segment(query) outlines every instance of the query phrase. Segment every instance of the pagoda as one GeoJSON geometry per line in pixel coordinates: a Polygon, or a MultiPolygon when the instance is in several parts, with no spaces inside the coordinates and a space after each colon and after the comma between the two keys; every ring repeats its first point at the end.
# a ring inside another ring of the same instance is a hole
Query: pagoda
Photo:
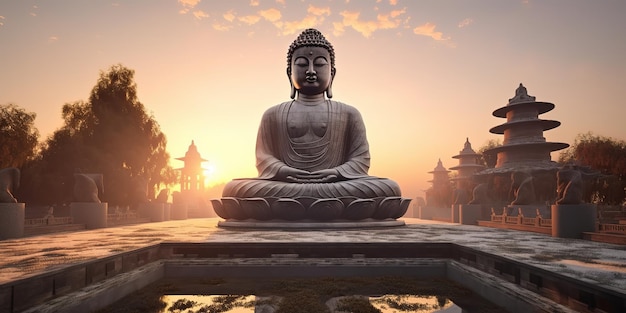
{"type": "Polygon", "coordinates": [[[457,188],[459,181],[467,180],[471,180],[473,174],[482,170],[486,167],[478,163],[481,155],[477,153],[473,150],[468,137],[466,139],[463,150],[460,151],[458,155],[453,156],[451,157],[459,160],[459,165],[450,168],[450,170],[454,170],[457,171],[457,175],[454,179],[457,183],[457,188]]]}
{"type": "Polygon", "coordinates": [[[193,140],[192,141],[184,157],[175,158],[184,162],[184,167],[180,169],[181,173],[180,181],[181,191],[182,193],[190,192],[194,193],[204,191],[204,170],[201,166],[201,163],[208,161],[201,157],[193,140]]]}
{"type": "Polygon", "coordinates": [[[454,204],[466,204],[470,199],[469,195],[471,191],[475,186],[475,184],[472,179],[474,174],[484,169],[484,165],[479,164],[480,154],[476,153],[472,148],[468,138],[467,138],[463,148],[459,153],[459,154],[452,157],[459,160],[459,164],[449,169],[457,171],[457,176],[451,179],[455,182],[455,187],[456,189],[454,197],[454,204]]]}
{"type": "Polygon", "coordinates": [[[429,171],[428,173],[433,174],[433,179],[427,182],[432,182],[432,187],[426,190],[426,198],[427,206],[432,207],[448,207],[451,203],[450,198],[451,200],[452,193],[449,176],[448,175],[450,171],[445,168],[442,163],[441,159],[439,159],[437,165],[433,171],[429,171]]]}
{"type": "Polygon", "coordinates": [[[513,98],[509,99],[509,104],[492,112],[493,116],[507,119],[506,123],[490,128],[491,133],[504,135],[503,145],[485,151],[486,154],[497,154],[497,160],[495,168],[482,171],[481,174],[498,173],[506,173],[516,171],[551,170],[559,167],[556,162],[551,161],[551,152],[567,148],[569,144],[557,142],[547,142],[542,132],[561,126],[559,121],[539,119],[539,115],[550,111],[556,106],[552,103],[536,101],[534,96],[529,96],[525,87],[520,83],[513,98]]]}

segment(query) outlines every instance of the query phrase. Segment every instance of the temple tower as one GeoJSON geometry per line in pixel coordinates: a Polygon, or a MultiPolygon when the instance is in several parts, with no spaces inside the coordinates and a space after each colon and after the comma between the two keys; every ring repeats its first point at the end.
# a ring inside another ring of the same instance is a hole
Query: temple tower
{"type": "Polygon", "coordinates": [[[439,159],[437,165],[433,171],[427,172],[433,175],[433,179],[428,182],[432,182],[432,187],[426,191],[426,198],[427,206],[432,207],[448,207],[452,202],[452,190],[450,182],[450,179],[448,175],[450,171],[445,168],[442,163],[441,159],[439,159]]]}
{"type": "Polygon", "coordinates": [[[203,169],[200,164],[208,160],[201,158],[201,157],[193,140],[184,157],[175,158],[184,162],[184,167],[180,169],[181,173],[180,183],[181,187],[181,192],[200,192],[204,191],[204,178],[203,169]]]}
{"type": "Polygon", "coordinates": [[[459,164],[449,169],[457,171],[457,176],[453,179],[456,183],[458,189],[464,180],[466,182],[470,181],[474,173],[478,172],[484,169],[483,165],[479,164],[479,159],[481,155],[477,153],[473,150],[468,138],[466,140],[463,150],[460,151],[458,155],[453,156],[451,157],[459,160],[459,164]]]}
{"type": "Polygon", "coordinates": [[[472,148],[468,138],[467,138],[463,148],[459,153],[459,154],[452,157],[459,160],[459,164],[449,169],[457,171],[457,176],[452,179],[455,183],[454,204],[466,204],[471,200],[470,197],[471,192],[476,184],[472,179],[474,174],[484,169],[486,167],[480,164],[479,165],[480,154],[476,153],[472,148]]]}
{"type": "Polygon", "coordinates": [[[505,172],[509,170],[527,170],[556,168],[557,164],[551,160],[550,152],[567,148],[569,144],[556,142],[547,142],[543,136],[543,132],[560,126],[560,122],[553,120],[547,120],[539,119],[539,115],[551,111],[555,105],[551,103],[535,101],[535,97],[527,95],[527,90],[521,83],[516,91],[515,97],[510,99],[507,105],[494,111],[493,116],[508,119],[505,123],[489,129],[492,134],[504,134],[503,145],[484,152],[497,154],[497,161],[494,172],[505,172]]]}

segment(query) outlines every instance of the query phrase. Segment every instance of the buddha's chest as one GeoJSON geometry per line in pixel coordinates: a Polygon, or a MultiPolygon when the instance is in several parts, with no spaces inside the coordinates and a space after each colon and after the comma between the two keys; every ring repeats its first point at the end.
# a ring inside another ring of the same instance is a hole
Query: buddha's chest
{"type": "Polygon", "coordinates": [[[327,106],[321,106],[307,107],[303,106],[303,107],[292,108],[289,112],[287,120],[287,129],[289,137],[298,141],[303,142],[320,138],[324,136],[327,130],[329,122],[329,116],[327,106]]]}

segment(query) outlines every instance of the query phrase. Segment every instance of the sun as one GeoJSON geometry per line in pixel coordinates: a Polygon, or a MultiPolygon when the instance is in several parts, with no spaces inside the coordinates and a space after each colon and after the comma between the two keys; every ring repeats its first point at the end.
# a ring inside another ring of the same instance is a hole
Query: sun
{"type": "Polygon", "coordinates": [[[210,187],[219,183],[217,175],[216,167],[212,164],[210,164],[204,168],[203,169],[203,174],[205,182],[205,186],[210,187]]]}

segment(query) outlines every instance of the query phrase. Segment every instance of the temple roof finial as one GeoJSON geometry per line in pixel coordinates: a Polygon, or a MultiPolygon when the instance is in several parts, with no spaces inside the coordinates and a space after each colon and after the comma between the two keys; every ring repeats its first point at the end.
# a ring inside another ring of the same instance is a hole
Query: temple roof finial
{"type": "Polygon", "coordinates": [[[526,87],[525,88],[521,82],[516,90],[515,95],[513,98],[509,99],[509,104],[511,104],[523,102],[530,102],[535,101],[536,97],[528,95],[526,87]]]}

